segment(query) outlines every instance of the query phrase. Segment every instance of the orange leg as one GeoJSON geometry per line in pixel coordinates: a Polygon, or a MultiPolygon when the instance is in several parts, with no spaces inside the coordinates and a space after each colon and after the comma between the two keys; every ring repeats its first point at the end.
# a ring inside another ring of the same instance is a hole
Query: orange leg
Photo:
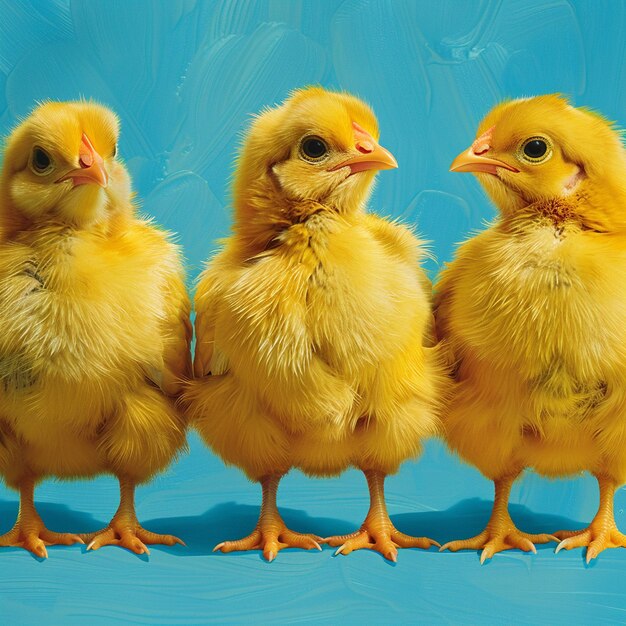
{"type": "Polygon", "coordinates": [[[479,534],[469,539],[447,542],[440,550],[447,550],[456,551],[464,549],[482,549],[480,560],[481,564],[498,552],[517,548],[527,552],[536,553],[535,543],[546,543],[552,541],[557,541],[556,537],[548,534],[531,534],[520,531],[515,525],[508,511],[508,503],[511,487],[518,475],[513,475],[494,481],[495,487],[495,499],[490,519],[485,529],[479,534]]]}
{"type": "Polygon", "coordinates": [[[134,500],[135,484],[120,477],[120,504],[108,527],[94,533],[82,535],[83,539],[90,542],[86,550],[96,550],[105,545],[118,545],[139,554],[150,554],[146,544],[158,544],[171,545],[178,544],[185,545],[183,541],[173,535],[161,535],[145,530],[138,522],[135,511],[134,500]]]}
{"type": "Polygon", "coordinates": [[[342,554],[346,555],[355,550],[362,549],[371,549],[377,551],[390,561],[397,562],[397,549],[411,547],[427,549],[433,545],[440,546],[436,541],[423,537],[412,537],[397,530],[392,523],[387,512],[384,493],[384,484],[385,476],[382,472],[371,470],[364,471],[368,484],[370,495],[370,507],[364,522],[358,531],[347,535],[327,537],[323,542],[338,548],[334,555],[342,554]]]}
{"type": "Polygon", "coordinates": [[[262,550],[264,558],[271,562],[277,555],[280,550],[291,547],[322,550],[319,544],[321,538],[312,534],[301,534],[288,529],[280,515],[277,507],[276,498],[277,490],[281,475],[270,475],[261,479],[262,493],[262,504],[259,519],[253,532],[245,538],[239,540],[222,542],[215,546],[214,551],[230,552],[235,551],[262,550]]]}
{"type": "Polygon", "coordinates": [[[55,545],[70,545],[76,543],[84,543],[79,535],[68,533],[59,533],[48,530],[45,526],[36,509],[34,502],[34,478],[27,478],[20,483],[20,502],[18,516],[14,527],[8,532],[0,537],[0,546],[9,547],[21,547],[31,552],[39,558],[48,558],[46,546],[55,545]]]}
{"type": "Polygon", "coordinates": [[[559,531],[555,533],[556,537],[561,540],[555,551],[557,553],[563,549],[569,550],[578,547],[587,547],[586,556],[587,563],[598,556],[605,548],[626,547],[626,536],[617,529],[614,516],[614,495],[617,485],[615,481],[606,477],[597,476],[600,492],[600,503],[597,514],[587,528],[579,531],[559,531]]]}

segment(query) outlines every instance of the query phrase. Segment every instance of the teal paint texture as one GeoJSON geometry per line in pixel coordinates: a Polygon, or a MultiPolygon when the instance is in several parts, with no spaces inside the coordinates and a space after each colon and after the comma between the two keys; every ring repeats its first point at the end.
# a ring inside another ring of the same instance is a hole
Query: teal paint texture
{"type": "MultiPolygon", "coordinates": [[[[121,118],[120,154],[128,165],[143,210],[178,235],[187,255],[190,283],[229,226],[229,180],[237,144],[251,114],[284,99],[293,88],[313,83],[353,92],[371,103],[379,118],[382,142],[398,158],[399,170],[380,174],[370,209],[414,224],[433,250],[430,274],[452,256],[455,245],[493,216],[493,211],[473,176],[448,173],[451,159],[471,142],[479,119],[500,99],[559,91],[626,126],[626,3],[619,0],[440,0],[436,2],[391,0],[138,1],[0,1],[0,130],[5,136],[37,100],[89,97],[111,106],[121,118]]],[[[268,565],[258,553],[222,555],[210,552],[216,542],[248,533],[255,523],[261,491],[234,468],[226,468],[191,434],[191,452],[138,493],[138,513],[146,528],[181,535],[189,547],[154,547],[146,558],[110,546],[91,554],[77,546],[52,548],[46,563],[19,549],[0,549],[0,622],[8,624],[194,624],[253,621],[258,622],[588,623],[624,621],[626,550],[608,550],[587,568],[580,550],[553,555],[553,545],[539,546],[537,556],[515,551],[503,552],[482,568],[476,552],[401,551],[396,566],[367,550],[335,559],[328,548],[321,553],[288,550],[268,565]]],[[[492,486],[478,472],[454,459],[440,442],[431,441],[419,462],[408,462],[387,484],[391,517],[402,531],[446,540],[470,536],[481,529],[489,515],[492,486]]],[[[360,473],[352,471],[334,480],[311,480],[295,472],[284,480],[278,496],[286,520],[294,529],[322,534],[349,532],[361,522],[367,508],[367,489],[360,473]]],[[[533,532],[585,526],[597,506],[596,482],[587,476],[551,482],[530,473],[513,488],[511,514],[525,530],[533,532]]],[[[117,506],[117,484],[108,476],[89,482],[44,482],[35,495],[44,519],[52,529],[83,531],[99,529],[117,506]]],[[[0,533],[9,529],[17,512],[17,494],[0,486],[0,533]]],[[[616,495],[616,520],[626,530],[624,489],[616,495]]]]}

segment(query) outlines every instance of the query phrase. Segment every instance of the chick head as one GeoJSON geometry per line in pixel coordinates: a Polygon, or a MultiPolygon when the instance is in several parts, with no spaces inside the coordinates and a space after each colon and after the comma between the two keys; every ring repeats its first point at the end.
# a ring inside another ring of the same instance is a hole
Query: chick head
{"type": "Polygon", "coordinates": [[[327,91],[319,87],[311,87],[295,91],[281,106],[266,110],[256,117],[246,136],[238,164],[238,170],[235,182],[235,197],[237,205],[254,203],[254,198],[267,194],[268,185],[273,187],[276,193],[291,202],[310,201],[341,212],[346,212],[360,208],[370,193],[374,177],[378,170],[398,167],[396,161],[389,151],[378,144],[378,124],[373,112],[364,102],[348,94],[327,91]]]}
{"type": "Polygon", "coordinates": [[[597,219],[611,220],[611,204],[604,196],[608,187],[617,186],[613,191],[623,198],[626,193],[626,158],[620,137],[611,123],[595,112],[571,106],[566,99],[558,95],[545,95],[536,97],[505,102],[492,109],[480,124],[474,143],[453,161],[450,170],[458,172],[474,172],[493,201],[504,214],[511,214],[526,206],[546,201],[565,200],[571,203],[583,198],[593,204],[602,205],[603,217],[595,215],[597,219]]]}
{"type": "Polygon", "coordinates": [[[8,139],[5,151],[2,178],[5,191],[8,195],[11,208],[30,220],[35,221],[49,217],[73,224],[83,226],[103,220],[112,207],[119,206],[118,200],[130,198],[130,181],[124,166],[116,159],[118,132],[118,118],[106,107],[91,102],[77,101],[73,102],[47,102],[40,105],[14,130],[8,139]]]}

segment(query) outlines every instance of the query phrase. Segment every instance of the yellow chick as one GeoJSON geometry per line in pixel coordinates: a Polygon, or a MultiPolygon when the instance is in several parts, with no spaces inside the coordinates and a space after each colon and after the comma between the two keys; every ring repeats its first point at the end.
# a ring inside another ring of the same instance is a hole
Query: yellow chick
{"type": "Polygon", "coordinates": [[[7,142],[0,185],[0,472],[9,486],[20,490],[20,509],[15,527],[0,538],[0,546],[20,546],[40,557],[47,557],[46,545],[83,542],[81,536],[47,530],[34,507],[34,484],[51,475],[65,479],[112,473],[120,479],[121,506],[107,528],[89,537],[91,549],[114,543],[139,553],[148,552],[145,544],[181,542],[176,537],[148,532],[139,525],[134,508],[134,488],[167,466],[184,444],[184,424],[170,397],[179,393],[182,378],[191,374],[189,308],[178,250],[165,232],[135,215],[128,174],[116,155],[118,120],[111,111],[92,102],[45,102],[14,130],[7,142]]]}
{"type": "Polygon", "coordinates": [[[481,563],[498,551],[514,548],[535,552],[534,543],[562,540],[556,550],[587,546],[587,563],[607,547],[626,546],[626,537],[617,530],[613,513],[613,492],[626,481],[626,417],[622,408],[626,400],[626,286],[626,155],[617,130],[599,114],[571,106],[563,97],[549,95],[506,102],[494,108],[480,124],[475,142],[451,164],[451,171],[474,172],[501,213],[488,229],[461,245],[453,262],[445,269],[435,290],[438,335],[448,342],[456,365],[457,390],[443,427],[450,447],[495,483],[495,503],[486,529],[474,538],[448,543],[442,549],[482,549],[481,563]],[[595,518],[585,530],[533,535],[518,530],[506,509],[511,485],[527,466],[545,476],[560,477],[586,470],[597,476],[601,503],[595,518]]]}
{"type": "Polygon", "coordinates": [[[285,547],[318,548],[323,540],[345,554],[360,548],[370,548],[395,561],[398,547],[429,547],[433,540],[410,537],[396,530],[389,519],[384,498],[384,479],[404,460],[419,453],[421,439],[436,431],[438,388],[445,378],[438,363],[436,350],[425,347],[432,324],[429,285],[418,263],[424,254],[419,241],[405,228],[364,211],[376,171],[398,167],[393,156],[378,144],[378,125],[372,110],[356,97],[315,87],[296,91],[281,106],[263,111],[250,126],[238,161],[234,184],[234,222],[232,234],[200,278],[195,300],[197,338],[194,381],[184,396],[195,425],[207,444],[229,464],[235,464],[262,486],[263,501],[256,529],[245,539],[220,543],[215,549],[224,551],[260,549],[269,562],[285,547]],[[313,476],[335,476],[352,465],[364,471],[370,489],[371,505],[363,526],[351,535],[324,539],[288,530],[277,509],[276,492],[280,478],[294,466],[313,476]]]}

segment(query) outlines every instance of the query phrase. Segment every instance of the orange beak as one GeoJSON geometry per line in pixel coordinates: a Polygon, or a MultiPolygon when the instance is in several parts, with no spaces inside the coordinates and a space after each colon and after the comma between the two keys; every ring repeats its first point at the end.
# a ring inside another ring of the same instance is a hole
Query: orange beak
{"type": "Polygon", "coordinates": [[[504,169],[514,172],[519,172],[520,170],[500,160],[485,156],[491,148],[492,135],[494,128],[494,126],[476,139],[470,148],[457,156],[452,163],[450,167],[450,171],[455,172],[475,172],[488,173],[496,175],[498,167],[504,169]]]}
{"type": "Polygon", "coordinates": [[[355,149],[360,153],[329,169],[329,171],[335,171],[346,166],[350,167],[351,173],[350,175],[367,170],[376,170],[393,169],[398,167],[397,161],[391,153],[377,143],[372,136],[355,122],[353,122],[353,127],[355,131],[355,149]]]}
{"type": "Polygon", "coordinates": [[[72,170],[62,177],[56,182],[62,182],[68,180],[72,180],[74,186],[96,183],[102,187],[106,187],[108,183],[108,175],[104,165],[104,161],[100,154],[94,148],[86,134],[83,133],[81,143],[79,150],[79,162],[80,168],[72,170]]]}

